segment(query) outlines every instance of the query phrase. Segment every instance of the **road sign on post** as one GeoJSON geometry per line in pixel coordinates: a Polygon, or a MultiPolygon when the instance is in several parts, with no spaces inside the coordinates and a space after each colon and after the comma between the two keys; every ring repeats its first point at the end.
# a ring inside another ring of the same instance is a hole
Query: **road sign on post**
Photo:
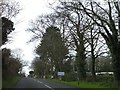
{"type": "Polygon", "coordinates": [[[64,76],[66,74],[63,72],[58,72],[58,74],[57,72],[58,76],[64,76]]]}
{"type": "Polygon", "coordinates": [[[62,76],[66,75],[65,74],[65,72],[58,72],[57,75],[59,76],[59,80],[62,80],[62,76]]]}

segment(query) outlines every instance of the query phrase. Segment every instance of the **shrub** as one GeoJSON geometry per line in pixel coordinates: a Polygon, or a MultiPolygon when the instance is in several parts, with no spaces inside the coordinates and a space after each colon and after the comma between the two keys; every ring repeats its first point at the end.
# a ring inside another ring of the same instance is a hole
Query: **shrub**
{"type": "Polygon", "coordinates": [[[76,81],[77,79],[77,74],[72,72],[68,73],[66,73],[65,76],[63,76],[62,80],[67,81],[76,81]]]}

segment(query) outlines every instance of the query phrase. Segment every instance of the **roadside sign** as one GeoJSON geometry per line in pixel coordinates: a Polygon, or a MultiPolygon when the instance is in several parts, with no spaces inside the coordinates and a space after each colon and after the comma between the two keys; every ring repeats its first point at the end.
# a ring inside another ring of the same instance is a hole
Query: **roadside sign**
{"type": "Polygon", "coordinates": [[[58,74],[57,72],[58,76],[64,76],[65,74],[65,72],[58,72],[58,74]]]}

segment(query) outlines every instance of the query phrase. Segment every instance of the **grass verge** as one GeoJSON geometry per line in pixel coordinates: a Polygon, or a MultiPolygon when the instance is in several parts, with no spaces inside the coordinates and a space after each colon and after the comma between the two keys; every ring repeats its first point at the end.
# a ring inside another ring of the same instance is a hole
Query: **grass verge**
{"type": "Polygon", "coordinates": [[[9,78],[5,80],[2,81],[2,88],[13,88],[20,79],[21,77],[20,76],[16,76],[16,77],[9,78]]]}
{"type": "Polygon", "coordinates": [[[111,87],[104,86],[102,83],[98,82],[94,82],[80,81],[81,82],[73,81],[69,82],[65,81],[63,81],[55,79],[46,79],[49,81],[53,82],[62,83],[66,85],[73,86],[71,87],[84,88],[109,88],[111,87]]]}

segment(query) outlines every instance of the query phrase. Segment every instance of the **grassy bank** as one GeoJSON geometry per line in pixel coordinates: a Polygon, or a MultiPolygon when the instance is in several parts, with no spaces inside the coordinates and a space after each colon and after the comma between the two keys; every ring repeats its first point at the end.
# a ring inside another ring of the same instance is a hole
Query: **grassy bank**
{"type": "Polygon", "coordinates": [[[17,82],[17,80],[18,82],[21,77],[20,76],[16,76],[16,77],[9,78],[5,80],[2,81],[2,88],[11,88],[15,86],[17,82]]]}
{"type": "Polygon", "coordinates": [[[63,81],[55,79],[46,79],[53,82],[62,83],[66,85],[68,85],[79,88],[111,88],[104,85],[102,84],[104,83],[98,82],[94,82],[80,81],[81,82],[73,81],[69,82],[65,81],[63,81]]]}

